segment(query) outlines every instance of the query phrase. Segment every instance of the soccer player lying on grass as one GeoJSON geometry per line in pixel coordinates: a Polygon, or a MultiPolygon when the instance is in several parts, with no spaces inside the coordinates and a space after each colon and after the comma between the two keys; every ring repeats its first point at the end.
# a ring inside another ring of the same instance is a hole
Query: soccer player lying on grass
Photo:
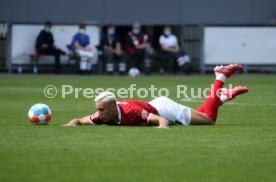
{"type": "Polygon", "coordinates": [[[239,86],[231,90],[229,90],[223,87],[225,81],[238,71],[242,71],[243,69],[242,65],[233,64],[226,66],[217,66],[214,70],[216,78],[209,94],[204,103],[196,110],[177,103],[166,97],[158,97],[149,102],[144,102],[133,100],[116,100],[115,96],[110,92],[103,92],[95,98],[97,112],[91,116],[87,116],[81,119],[73,119],[64,126],[91,125],[101,125],[99,124],[130,126],[140,126],[157,125],[157,128],[168,128],[169,124],[190,125],[208,125],[215,124],[217,117],[219,106],[223,105],[226,102],[231,100],[240,94],[248,92],[248,88],[239,86]]]}

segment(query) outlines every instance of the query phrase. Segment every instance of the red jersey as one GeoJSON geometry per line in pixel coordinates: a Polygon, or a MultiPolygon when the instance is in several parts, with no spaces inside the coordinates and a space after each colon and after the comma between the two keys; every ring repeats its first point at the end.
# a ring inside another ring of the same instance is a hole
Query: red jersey
{"type": "Polygon", "coordinates": [[[113,125],[134,126],[144,126],[149,125],[148,123],[148,119],[150,115],[150,114],[154,114],[158,115],[158,113],[156,109],[148,103],[146,102],[137,101],[133,100],[121,100],[116,102],[117,109],[118,113],[118,121],[111,121],[104,123],[100,118],[98,112],[90,116],[91,125],[92,124],[97,124],[95,125],[104,124],[113,125]]]}
{"type": "Polygon", "coordinates": [[[144,44],[142,43],[147,43],[149,42],[149,38],[148,35],[142,33],[136,34],[138,35],[131,33],[133,32],[129,32],[128,35],[126,47],[127,52],[130,54],[135,54],[137,52],[137,48],[135,48],[139,45],[144,44]]]}

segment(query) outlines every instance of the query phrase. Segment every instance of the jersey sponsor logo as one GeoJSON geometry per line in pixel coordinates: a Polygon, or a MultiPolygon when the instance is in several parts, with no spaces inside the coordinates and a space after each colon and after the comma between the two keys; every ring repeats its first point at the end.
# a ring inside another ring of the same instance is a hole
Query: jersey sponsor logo
{"type": "Polygon", "coordinates": [[[144,109],[141,113],[141,118],[145,120],[147,120],[149,115],[149,112],[145,110],[144,109]]]}

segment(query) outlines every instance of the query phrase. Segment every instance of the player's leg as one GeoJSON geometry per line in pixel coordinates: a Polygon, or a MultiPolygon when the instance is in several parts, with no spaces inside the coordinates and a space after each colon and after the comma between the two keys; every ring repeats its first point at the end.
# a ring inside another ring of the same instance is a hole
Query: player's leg
{"type": "MultiPolygon", "coordinates": [[[[191,109],[191,124],[196,125],[204,125],[213,124],[215,123],[214,120],[209,117],[204,113],[205,109],[205,104],[202,104],[197,110],[191,109]]],[[[249,91],[248,88],[240,86],[239,87],[235,87],[235,88],[230,90],[222,87],[220,95],[220,100],[222,103],[221,105],[233,99],[238,95],[245,93],[249,91]]]]}
{"type": "Polygon", "coordinates": [[[81,73],[84,73],[87,69],[89,65],[89,57],[87,55],[90,53],[86,53],[88,52],[80,49],[77,49],[76,51],[80,57],[80,69],[81,73]]]}
{"type": "Polygon", "coordinates": [[[197,111],[197,110],[191,108],[191,120],[190,124],[193,125],[210,125],[215,123],[212,119],[208,117],[205,113],[197,111]]]}
{"type": "Polygon", "coordinates": [[[197,111],[196,110],[192,110],[191,124],[212,124],[216,121],[218,109],[219,107],[222,103],[220,100],[220,97],[218,96],[219,92],[219,88],[220,89],[223,87],[224,83],[225,80],[221,79],[220,77],[216,77],[216,79],[211,90],[204,103],[199,107],[197,111]]]}
{"type": "Polygon", "coordinates": [[[87,66],[88,58],[86,57],[81,57],[80,62],[80,70],[84,72],[85,70],[86,72],[87,66]]]}
{"type": "MultiPolygon", "coordinates": [[[[249,91],[248,88],[240,86],[237,87],[233,88],[235,89],[230,90],[226,88],[222,88],[220,92],[220,101],[221,99],[222,103],[224,103],[233,99],[238,95],[243,94],[241,93],[245,93],[249,91]]],[[[204,113],[205,109],[205,103],[204,103],[198,107],[197,110],[199,112],[200,112],[204,113]]]]}
{"type": "Polygon", "coordinates": [[[220,94],[220,99],[223,104],[233,99],[238,95],[248,92],[250,90],[247,87],[239,86],[237,87],[236,87],[233,89],[222,88],[220,94]]]}
{"type": "Polygon", "coordinates": [[[47,55],[51,55],[55,57],[55,73],[59,73],[60,69],[60,52],[58,51],[59,50],[53,47],[47,47],[45,48],[44,48],[40,50],[39,49],[39,53],[47,55]]]}
{"type": "Polygon", "coordinates": [[[86,71],[89,71],[87,72],[91,71],[92,67],[93,60],[96,56],[94,52],[90,51],[84,51],[84,54],[87,58],[86,71]]]}
{"type": "Polygon", "coordinates": [[[214,70],[216,77],[216,78],[209,94],[204,103],[204,104],[199,107],[197,113],[194,109],[192,112],[191,124],[207,124],[214,123],[216,120],[219,106],[223,104],[223,103],[220,98],[220,90],[223,86],[227,78],[232,77],[234,73],[238,71],[242,71],[243,69],[241,65],[231,64],[233,65],[223,66],[217,66],[214,70]],[[204,117],[205,114],[207,118],[204,117]]]}

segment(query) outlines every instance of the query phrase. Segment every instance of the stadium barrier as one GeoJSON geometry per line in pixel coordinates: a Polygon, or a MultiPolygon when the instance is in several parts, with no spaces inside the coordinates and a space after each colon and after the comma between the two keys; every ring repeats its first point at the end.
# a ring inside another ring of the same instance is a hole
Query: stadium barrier
{"type": "Polygon", "coordinates": [[[264,72],[276,72],[276,26],[256,25],[228,25],[224,26],[218,25],[206,25],[203,29],[202,41],[201,68],[202,73],[209,70],[212,70],[215,65],[222,65],[234,63],[241,64],[245,67],[244,73],[251,71],[264,72]]]}
{"type": "MultiPolygon", "coordinates": [[[[188,24],[184,25],[175,26],[175,34],[179,37],[180,43],[190,56],[194,70],[203,73],[213,70],[214,65],[223,64],[236,63],[243,64],[246,72],[254,71],[259,72],[275,72],[276,68],[276,47],[274,46],[276,42],[276,27],[264,25],[207,25],[188,24]]],[[[35,55],[34,45],[36,37],[43,26],[42,24],[20,24],[16,23],[4,24],[7,22],[0,22],[0,40],[5,42],[4,46],[7,53],[1,57],[1,67],[8,67],[10,71],[13,70],[21,71],[29,68],[34,73],[36,70],[35,65],[40,65],[43,69],[54,64],[54,58],[50,56],[35,55]]],[[[53,26],[56,45],[66,51],[66,45],[71,42],[71,38],[78,30],[77,25],[69,25],[60,24],[53,26]]],[[[99,45],[101,28],[99,25],[88,25],[88,31],[92,39],[91,42],[94,46],[99,45]]],[[[75,62],[71,55],[61,56],[61,65],[75,65],[75,62]]]]}

